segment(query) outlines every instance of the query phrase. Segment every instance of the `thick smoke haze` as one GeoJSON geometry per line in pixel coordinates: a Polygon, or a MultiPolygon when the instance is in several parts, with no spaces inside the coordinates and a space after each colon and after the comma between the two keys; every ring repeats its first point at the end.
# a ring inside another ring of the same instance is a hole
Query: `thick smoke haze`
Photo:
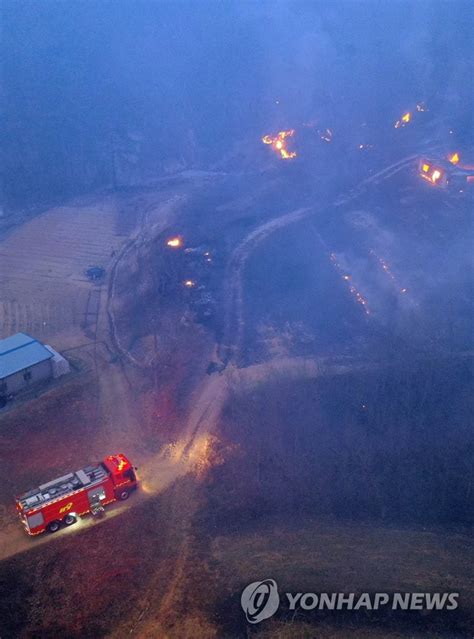
{"type": "Polygon", "coordinates": [[[219,159],[226,150],[245,138],[253,139],[275,126],[294,126],[321,119],[343,132],[365,121],[381,126],[418,100],[435,100],[441,109],[456,109],[466,120],[471,97],[471,74],[473,10],[469,2],[247,2],[47,2],[3,2],[2,37],[4,119],[3,148],[3,203],[6,210],[112,185],[137,184],[180,168],[203,167],[219,159]]]}
{"type": "Polygon", "coordinates": [[[2,154],[0,162],[0,616],[0,639],[207,638],[474,638],[474,501],[473,230],[474,176],[474,0],[4,0],[0,4],[2,154]],[[384,594],[411,597],[413,606],[357,605],[360,599],[384,594]],[[281,604],[256,627],[255,611],[272,601],[264,583],[276,583],[281,604]],[[309,606],[302,601],[328,599],[354,599],[354,606],[309,606]],[[450,611],[435,602],[456,594],[459,607],[450,611]],[[302,600],[293,610],[288,604],[299,592],[302,600]]]}

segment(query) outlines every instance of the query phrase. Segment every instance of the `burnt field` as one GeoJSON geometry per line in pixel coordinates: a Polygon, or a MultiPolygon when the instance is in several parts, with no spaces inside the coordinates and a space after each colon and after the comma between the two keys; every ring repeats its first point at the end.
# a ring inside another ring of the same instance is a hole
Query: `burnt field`
{"type": "Polygon", "coordinates": [[[472,110],[473,5],[466,0],[402,3],[367,1],[161,2],[157,0],[63,3],[56,0],[6,0],[3,9],[5,123],[0,193],[0,639],[426,639],[472,639],[474,624],[474,507],[472,214],[474,198],[474,144],[472,110]],[[403,596],[406,606],[352,606],[349,600],[371,595],[403,596]],[[320,594],[349,604],[325,609],[302,605],[320,594]]]}
{"type": "MultiPolygon", "coordinates": [[[[471,360],[468,231],[469,203],[420,186],[410,160],[398,175],[363,184],[354,176],[341,179],[328,159],[338,160],[338,152],[327,150],[325,158],[287,166],[262,159],[262,172],[180,176],[155,189],[124,195],[116,225],[129,215],[130,234],[111,255],[94,331],[74,325],[65,341],[81,372],[74,380],[1,416],[6,478],[0,497],[3,519],[0,525],[2,630],[7,636],[166,637],[312,636],[331,637],[464,637],[471,624],[474,589],[470,568],[472,508],[471,360]],[[11,505],[11,494],[118,448],[128,453],[138,465],[143,489],[123,507],[112,508],[103,519],[84,518],[77,526],[31,541],[22,531],[11,505]],[[243,618],[238,595],[248,582],[269,576],[287,590],[460,592],[460,609],[446,614],[291,615],[283,608],[270,623],[250,629],[243,618]],[[62,617],[46,604],[53,597],[62,617]]],[[[370,179],[373,167],[359,163],[370,179]]],[[[79,254],[88,241],[76,242],[79,254]]]]}
{"type": "Polygon", "coordinates": [[[467,637],[473,622],[474,584],[472,577],[472,461],[474,442],[469,417],[472,411],[472,359],[441,358],[436,362],[387,366],[377,370],[336,373],[322,370],[312,379],[285,379],[277,366],[251,390],[235,392],[224,410],[221,442],[216,450],[216,459],[227,458],[211,470],[205,492],[206,506],[197,517],[198,536],[209,539],[199,550],[214,569],[214,611],[224,631],[220,636],[241,636],[245,626],[234,619],[238,593],[248,582],[270,576],[289,591],[333,592],[338,591],[397,591],[437,592],[451,589],[460,593],[460,608],[452,613],[383,613],[352,615],[280,611],[269,627],[258,631],[255,636],[304,637],[372,637],[467,637]]]}
{"type": "Polygon", "coordinates": [[[441,354],[468,351],[472,345],[470,323],[472,304],[470,233],[470,201],[448,198],[421,188],[409,166],[398,179],[390,179],[382,185],[373,185],[347,203],[316,206],[300,220],[291,220],[282,228],[278,228],[254,249],[241,273],[245,291],[241,304],[246,328],[239,355],[248,363],[280,355],[347,355],[382,361],[431,353],[441,354]]]}
{"type": "Polygon", "coordinates": [[[410,166],[398,177],[373,185],[350,202],[311,206],[311,189],[302,207],[281,214],[282,226],[264,219],[239,240],[240,255],[231,269],[236,315],[231,352],[240,386],[225,407],[213,464],[204,493],[206,504],[196,516],[197,556],[212,566],[214,587],[209,594],[221,633],[235,637],[250,629],[234,621],[238,600],[230,591],[239,591],[249,582],[270,575],[292,590],[332,591],[370,588],[435,592],[451,588],[461,593],[460,609],[448,617],[443,614],[352,616],[280,615],[269,628],[254,632],[260,636],[313,637],[317,622],[318,636],[406,636],[465,637],[470,632],[474,591],[470,566],[472,523],[472,461],[474,442],[471,429],[473,369],[470,318],[472,312],[469,245],[470,203],[421,189],[410,166]]]}
{"type": "Polygon", "coordinates": [[[424,525],[469,526],[474,522],[470,464],[474,448],[474,441],[470,427],[472,368],[472,359],[440,358],[436,365],[431,362],[412,363],[409,367],[399,364],[355,372],[333,372],[322,369],[311,379],[281,380],[276,369],[272,381],[262,382],[250,393],[236,394],[224,413],[223,438],[236,444],[235,452],[224,466],[214,472],[220,479],[227,478],[223,485],[234,484],[237,502],[229,501],[226,487],[222,489],[222,502],[210,512],[228,511],[225,518],[231,529],[271,513],[329,515],[341,519],[424,525]]]}

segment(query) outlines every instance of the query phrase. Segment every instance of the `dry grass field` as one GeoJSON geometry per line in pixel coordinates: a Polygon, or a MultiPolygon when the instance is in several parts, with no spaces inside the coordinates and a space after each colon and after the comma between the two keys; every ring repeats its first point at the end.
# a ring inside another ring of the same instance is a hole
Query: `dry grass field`
{"type": "Polygon", "coordinates": [[[111,261],[112,252],[117,250],[125,238],[118,229],[119,204],[113,196],[91,203],[53,208],[34,218],[12,232],[0,245],[0,337],[5,337],[18,331],[25,331],[42,340],[56,340],[57,347],[64,347],[72,333],[79,331],[84,321],[91,284],[84,272],[89,266],[98,265],[107,268],[111,261]]]}

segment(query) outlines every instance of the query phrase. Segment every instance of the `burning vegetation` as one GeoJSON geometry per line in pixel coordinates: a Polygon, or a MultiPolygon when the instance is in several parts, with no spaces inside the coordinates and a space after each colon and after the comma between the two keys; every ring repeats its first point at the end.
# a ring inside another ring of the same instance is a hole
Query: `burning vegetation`
{"type": "Polygon", "coordinates": [[[422,102],[416,104],[416,106],[412,111],[408,111],[403,114],[394,124],[394,128],[402,128],[413,122],[414,116],[416,120],[416,118],[420,117],[416,114],[428,112],[427,106],[422,102]]]}
{"type": "Polygon", "coordinates": [[[287,145],[287,138],[293,137],[295,133],[295,129],[289,129],[291,130],[281,131],[275,135],[266,135],[262,137],[262,142],[267,145],[270,145],[273,150],[279,155],[280,159],[292,159],[296,157],[297,153],[293,151],[288,150],[287,145]]]}
{"type": "Polygon", "coordinates": [[[405,126],[410,123],[412,119],[412,114],[409,112],[404,113],[401,118],[395,122],[394,127],[396,128],[400,128],[405,126]]]}
{"type": "Polygon", "coordinates": [[[182,237],[178,236],[170,238],[169,238],[166,243],[169,248],[181,248],[183,245],[183,241],[182,237]]]}
{"type": "Polygon", "coordinates": [[[343,267],[338,261],[337,257],[335,253],[331,253],[329,257],[331,262],[338,273],[342,278],[342,279],[347,285],[350,293],[353,297],[357,303],[361,305],[366,315],[370,315],[371,313],[367,301],[364,297],[352,282],[352,276],[346,273],[343,267]]]}
{"type": "Polygon", "coordinates": [[[448,156],[449,163],[450,162],[455,165],[459,163],[460,159],[460,157],[458,152],[455,152],[451,154],[448,156]]]}
{"type": "Polygon", "coordinates": [[[400,294],[406,294],[408,290],[406,287],[399,285],[397,278],[392,271],[390,266],[383,258],[376,254],[376,253],[372,248],[369,253],[378,263],[387,277],[393,284],[398,290],[400,294]]]}

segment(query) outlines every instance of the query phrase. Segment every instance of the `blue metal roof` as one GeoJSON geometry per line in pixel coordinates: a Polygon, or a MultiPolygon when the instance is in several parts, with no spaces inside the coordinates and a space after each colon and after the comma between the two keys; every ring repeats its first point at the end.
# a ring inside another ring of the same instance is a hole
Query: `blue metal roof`
{"type": "Polygon", "coordinates": [[[25,333],[18,333],[0,341],[0,380],[29,367],[51,358],[54,355],[38,341],[25,333]]]}

